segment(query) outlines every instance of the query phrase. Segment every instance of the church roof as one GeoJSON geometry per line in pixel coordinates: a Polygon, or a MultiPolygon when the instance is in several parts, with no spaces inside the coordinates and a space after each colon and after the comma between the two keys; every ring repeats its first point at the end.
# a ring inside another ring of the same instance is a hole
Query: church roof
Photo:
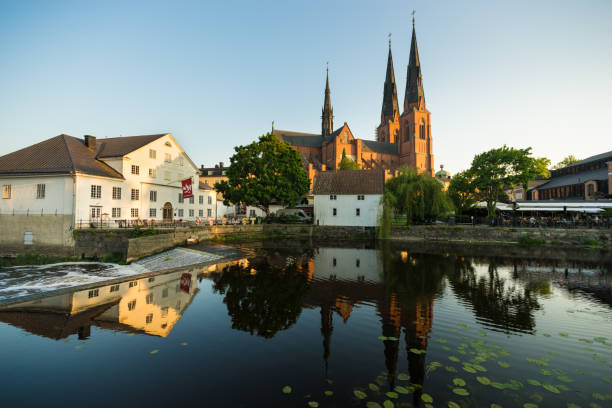
{"type": "Polygon", "coordinates": [[[314,181],[313,195],[320,195],[335,194],[342,195],[365,194],[383,194],[384,188],[384,171],[380,170],[340,170],[338,171],[327,171],[318,173],[314,181]]]}
{"type": "Polygon", "coordinates": [[[96,159],[96,153],[88,148],[83,140],[68,135],[62,134],[0,157],[0,175],[60,174],[71,174],[77,172],[98,176],[123,179],[121,174],[103,162],[96,159]]]}
{"type": "Polygon", "coordinates": [[[279,136],[284,141],[292,145],[299,146],[316,147],[320,147],[324,140],[323,136],[319,134],[315,134],[282,130],[274,129],[273,133],[278,137],[279,136]]]}
{"type": "Polygon", "coordinates": [[[380,142],[376,141],[366,140],[362,140],[363,151],[371,152],[389,154],[398,154],[397,145],[393,143],[380,142]]]}
{"type": "Polygon", "coordinates": [[[413,20],[413,27],[411,45],[407,75],[405,98],[405,106],[412,104],[420,105],[421,101],[424,101],[424,94],[420,62],[417,43],[415,29],[413,20]]]}
{"type": "Polygon", "coordinates": [[[399,114],[398,100],[397,95],[397,89],[395,80],[392,56],[391,47],[389,43],[389,49],[387,66],[386,77],[384,85],[384,89],[382,110],[381,114],[382,118],[399,114]]]}

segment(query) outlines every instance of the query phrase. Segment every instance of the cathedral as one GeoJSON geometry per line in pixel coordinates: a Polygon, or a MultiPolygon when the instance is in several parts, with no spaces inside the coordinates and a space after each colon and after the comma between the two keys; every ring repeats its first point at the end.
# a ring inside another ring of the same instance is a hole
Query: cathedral
{"type": "Polygon", "coordinates": [[[343,154],[358,164],[362,170],[378,168],[392,171],[403,166],[410,166],[421,172],[425,172],[433,176],[434,163],[430,119],[430,113],[426,107],[420,63],[413,18],[413,26],[403,110],[400,114],[390,41],[380,123],[376,130],[376,141],[356,138],[346,122],[338,128],[334,130],[329,77],[327,73],[322,117],[321,134],[315,134],[273,129],[272,132],[280,139],[290,144],[300,153],[311,182],[319,171],[338,170],[343,154]]]}

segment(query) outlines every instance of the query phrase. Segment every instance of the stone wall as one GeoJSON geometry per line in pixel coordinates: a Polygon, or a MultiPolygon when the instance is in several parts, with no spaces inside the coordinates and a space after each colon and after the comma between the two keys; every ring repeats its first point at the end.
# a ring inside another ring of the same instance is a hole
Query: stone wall
{"type": "Polygon", "coordinates": [[[440,241],[474,243],[491,244],[508,243],[517,244],[521,243],[536,246],[548,245],[555,246],[593,246],[612,249],[612,229],[564,229],[542,228],[494,228],[483,226],[412,226],[408,227],[392,227],[389,240],[418,241],[440,241]]]}
{"type": "Polygon", "coordinates": [[[300,224],[265,224],[263,227],[263,232],[266,237],[277,236],[293,236],[305,238],[309,238],[319,240],[356,240],[371,239],[375,238],[375,227],[337,226],[327,226],[300,224]]]}
{"type": "Polygon", "coordinates": [[[74,241],[72,235],[72,215],[41,215],[32,214],[28,215],[22,214],[17,215],[5,214],[0,214],[0,253],[4,254],[25,253],[39,253],[60,254],[64,255],[70,252],[70,248],[74,246],[74,241]],[[24,245],[24,235],[27,231],[32,233],[32,245],[24,245]]]}

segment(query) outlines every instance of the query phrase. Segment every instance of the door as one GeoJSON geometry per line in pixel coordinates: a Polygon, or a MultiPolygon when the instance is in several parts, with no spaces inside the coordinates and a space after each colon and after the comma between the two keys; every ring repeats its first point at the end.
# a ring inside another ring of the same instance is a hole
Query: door
{"type": "Polygon", "coordinates": [[[95,222],[100,221],[101,211],[101,207],[90,207],[90,221],[95,222]]]}
{"type": "Polygon", "coordinates": [[[164,204],[163,211],[163,220],[164,222],[168,222],[172,221],[173,217],[173,209],[171,203],[167,202],[164,204]]]}

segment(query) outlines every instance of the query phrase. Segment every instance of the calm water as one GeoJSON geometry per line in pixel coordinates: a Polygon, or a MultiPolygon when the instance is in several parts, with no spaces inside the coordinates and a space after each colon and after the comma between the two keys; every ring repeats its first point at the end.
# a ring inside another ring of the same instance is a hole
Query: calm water
{"type": "Polygon", "coordinates": [[[415,253],[399,248],[311,248],[300,250],[258,248],[243,260],[200,269],[192,269],[20,303],[0,310],[0,399],[2,407],[77,404],[83,406],[135,405],[152,407],[194,404],[198,406],[339,407],[417,406],[456,407],[599,407],[612,406],[612,274],[607,266],[576,264],[554,264],[535,260],[485,259],[452,254],[432,255],[415,253]]]}

